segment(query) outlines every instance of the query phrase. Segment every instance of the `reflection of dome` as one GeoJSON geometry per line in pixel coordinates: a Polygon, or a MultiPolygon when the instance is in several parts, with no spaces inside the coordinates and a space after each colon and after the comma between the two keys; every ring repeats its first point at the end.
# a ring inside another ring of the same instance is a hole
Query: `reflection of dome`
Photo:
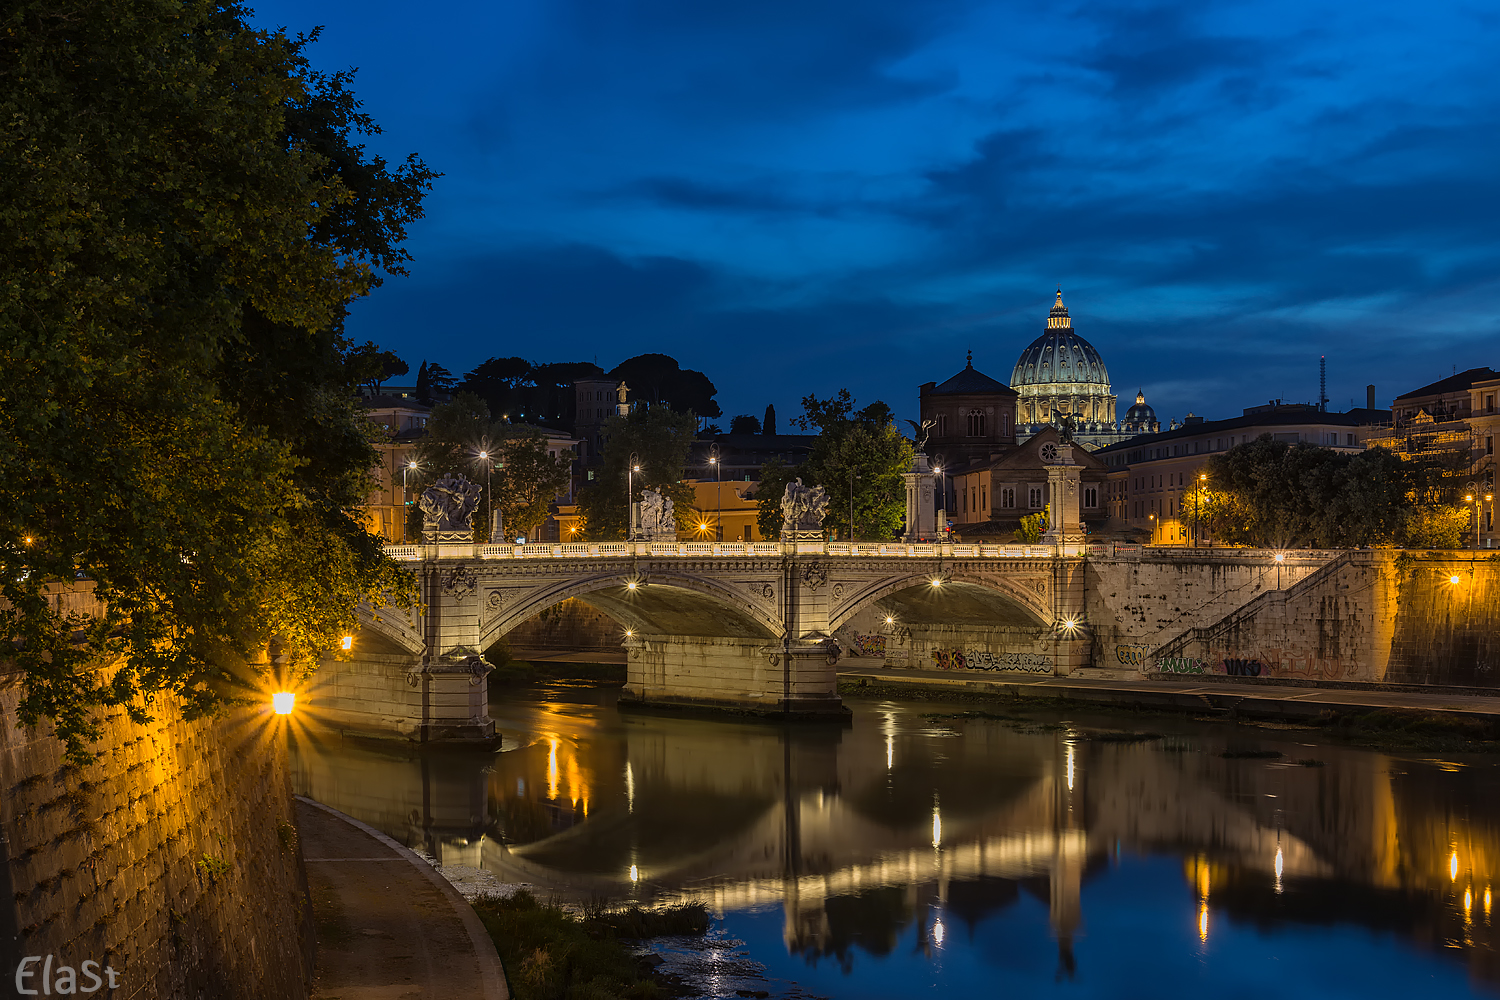
{"type": "Polygon", "coordinates": [[[1143,393],[1138,390],[1135,404],[1127,410],[1121,422],[1122,429],[1142,433],[1155,433],[1159,425],[1153,408],[1146,403],[1143,393]]]}
{"type": "Polygon", "coordinates": [[[1074,332],[1060,289],[1055,304],[1050,311],[1046,332],[1023,351],[1014,368],[1011,385],[1017,388],[1047,384],[1083,384],[1103,386],[1103,394],[1108,394],[1109,378],[1103,360],[1093,346],[1074,332]]]}

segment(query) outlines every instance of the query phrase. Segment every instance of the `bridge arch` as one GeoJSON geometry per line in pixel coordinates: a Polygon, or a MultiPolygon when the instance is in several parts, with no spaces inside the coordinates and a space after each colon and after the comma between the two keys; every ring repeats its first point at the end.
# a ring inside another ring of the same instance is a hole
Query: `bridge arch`
{"type": "Polygon", "coordinates": [[[933,586],[933,571],[908,573],[870,583],[841,606],[830,618],[829,629],[833,631],[851,622],[856,615],[876,605],[890,608],[901,622],[912,624],[946,624],[1046,628],[1051,626],[1053,617],[1047,593],[1038,591],[1019,582],[993,573],[972,572],[962,567],[955,567],[943,576],[941,585],[933,586]]]}
{"type": "Polygon", "coordinates": [[[405,652],[419,656],[424,652],[425,645],[415,618],[415,614],[388,607],[375,607],[363,602],[357,608],[357,614],[360,624],[361,635],[357,640],[359,647],[370,652],[405,652]]]}
{"type": "Polygon", "coordinates": [[[516,626],[566,599],[576,598],[642,635],[676,635],[773,640],[781,638],[784,625],[778,617],[727,584],[688,573],[655,570],[644,576],[623,567],[617,571],[542,583],[481,622],[481,648],[487,648],[516,626]]]}

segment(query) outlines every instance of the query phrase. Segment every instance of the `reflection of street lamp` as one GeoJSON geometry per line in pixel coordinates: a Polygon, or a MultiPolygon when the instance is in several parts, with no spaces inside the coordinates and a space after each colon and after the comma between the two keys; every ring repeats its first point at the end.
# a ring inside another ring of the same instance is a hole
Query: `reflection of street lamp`
{"type": "Polygon", "coordinates": [[[634,541],[633,491],[633,474],[640,471],[639,457],[636,452],[630,455],[627,471],[627,541],[634,541]]]}

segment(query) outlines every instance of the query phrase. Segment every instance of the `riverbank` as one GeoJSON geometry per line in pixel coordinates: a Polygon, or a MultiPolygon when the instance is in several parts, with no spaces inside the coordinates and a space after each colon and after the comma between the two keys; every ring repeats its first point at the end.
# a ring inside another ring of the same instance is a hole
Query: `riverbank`
{"type": "Polygon", "coordinates": [[[1500,696],[1456,691],[1422,692],[1349,687],[1282,685],[1267,682],[1219,681],[1106,680],[1068,677],[1005,678],[948,672],[868,667],[839,671],[839,692],[842,697],[999,703],[1015,708],[1055,709],[1062,708],[1190,715],[1211,720],[1299,725],[1358,746],[1397,751],[1500,752],[1500,696]]]}

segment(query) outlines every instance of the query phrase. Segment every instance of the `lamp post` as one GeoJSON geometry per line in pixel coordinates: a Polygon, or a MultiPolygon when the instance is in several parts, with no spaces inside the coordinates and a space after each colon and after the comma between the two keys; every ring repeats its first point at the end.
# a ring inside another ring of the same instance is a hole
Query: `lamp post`
{"type": "Polygon", "coordinates": [[[401,537],[403,542],[406,542],[405,536],[407,528],[407,512],[405,508],[409,503],[408,497],[409,491],[409,474],[416,471],[419,466],[415,460],[410,459],[403,467],[403,499],[401,516],[402,520],[401,537]]]}
{"type": "MultiPolygon", "coordinates": [[[[1473,505],[1474,511],[1474,550],[1479,550],[1479,538],[1481,527],[1481,518],[1482,504],[1480,498],[1479,491],[1484,484],[1477,481],[1472,481],[1466,484],[1467,494],[1464,498],[1465,502],[1473,505]]],[[[1493,502],[1493,494],[1491,493],[1483,496],[1483,502],[1493,502]]]]}
{"type": "Polygon", "coordinates": [[[1148,515],[1148,519],[1152,522],[1151,527],[1151,544],[1156,545],[1156,530],[1157,526],[1155,513],[1152,513],[1148,515]]]}
{"type": "Polygon", "coordinates": [[[479,459],[485,462],[486,474],[486,502],[487,521],[486,542],[494,544],[494,528],[495,522],[493,506],[493,498],[491,484],[491,476],[493,465],[488,448],[479,451],[479,459]]]}
{"type": "Polygon", "coordinates": [[[1274,556],[1278,571],[1278,591],[1282,590],[1282,569],[1285,559],[1285,552],[1277,552],[1274,556]]]}
{"type": "Polygon", "coordinates": [[[716,442],[709,448],[709,463],[714,467],[716,482],[716,519],[715,538],[716,542],[723,543],[722,516],[722,487],[720,471],[721,467],[720,460],[720,448],[716,442]]]}
{"type": "Polygon", "coordinates": [[[850,532],[849,539],[852,545],[855,539],[854,521],[854,486],[855,480],[861,477],[852,470],[849,473],[850,532]]]}
{"type": "Polygon", "coordinates": [[[946,537],[947,530],[946,503],[946,478],[942,464],[933,467],[933,472],[938,475],[940,483],[940,505],[938,509],[940,511],[939,522],[937,526],[939,534],[939,542],[946,537]]]}
{"type": "Polygon", "coordinates": [[[1206,474],[1199,474],[1198,479],[1199,485],[1194,495],[1194,514],[1192,544],[1192,548],[1197,548],[1197,540],[1199,528],[1199,509],[1201,505],[1202,491],[1204,487],[1200,485],[1206,481],[1206,474]]]}
{"type": "Polygon", "coordinates": [[[631,453],[627,470],[627,541],[634,541],[633,490],[633,473],[640,471],[639,457],[637,453],[631,453]]]}

